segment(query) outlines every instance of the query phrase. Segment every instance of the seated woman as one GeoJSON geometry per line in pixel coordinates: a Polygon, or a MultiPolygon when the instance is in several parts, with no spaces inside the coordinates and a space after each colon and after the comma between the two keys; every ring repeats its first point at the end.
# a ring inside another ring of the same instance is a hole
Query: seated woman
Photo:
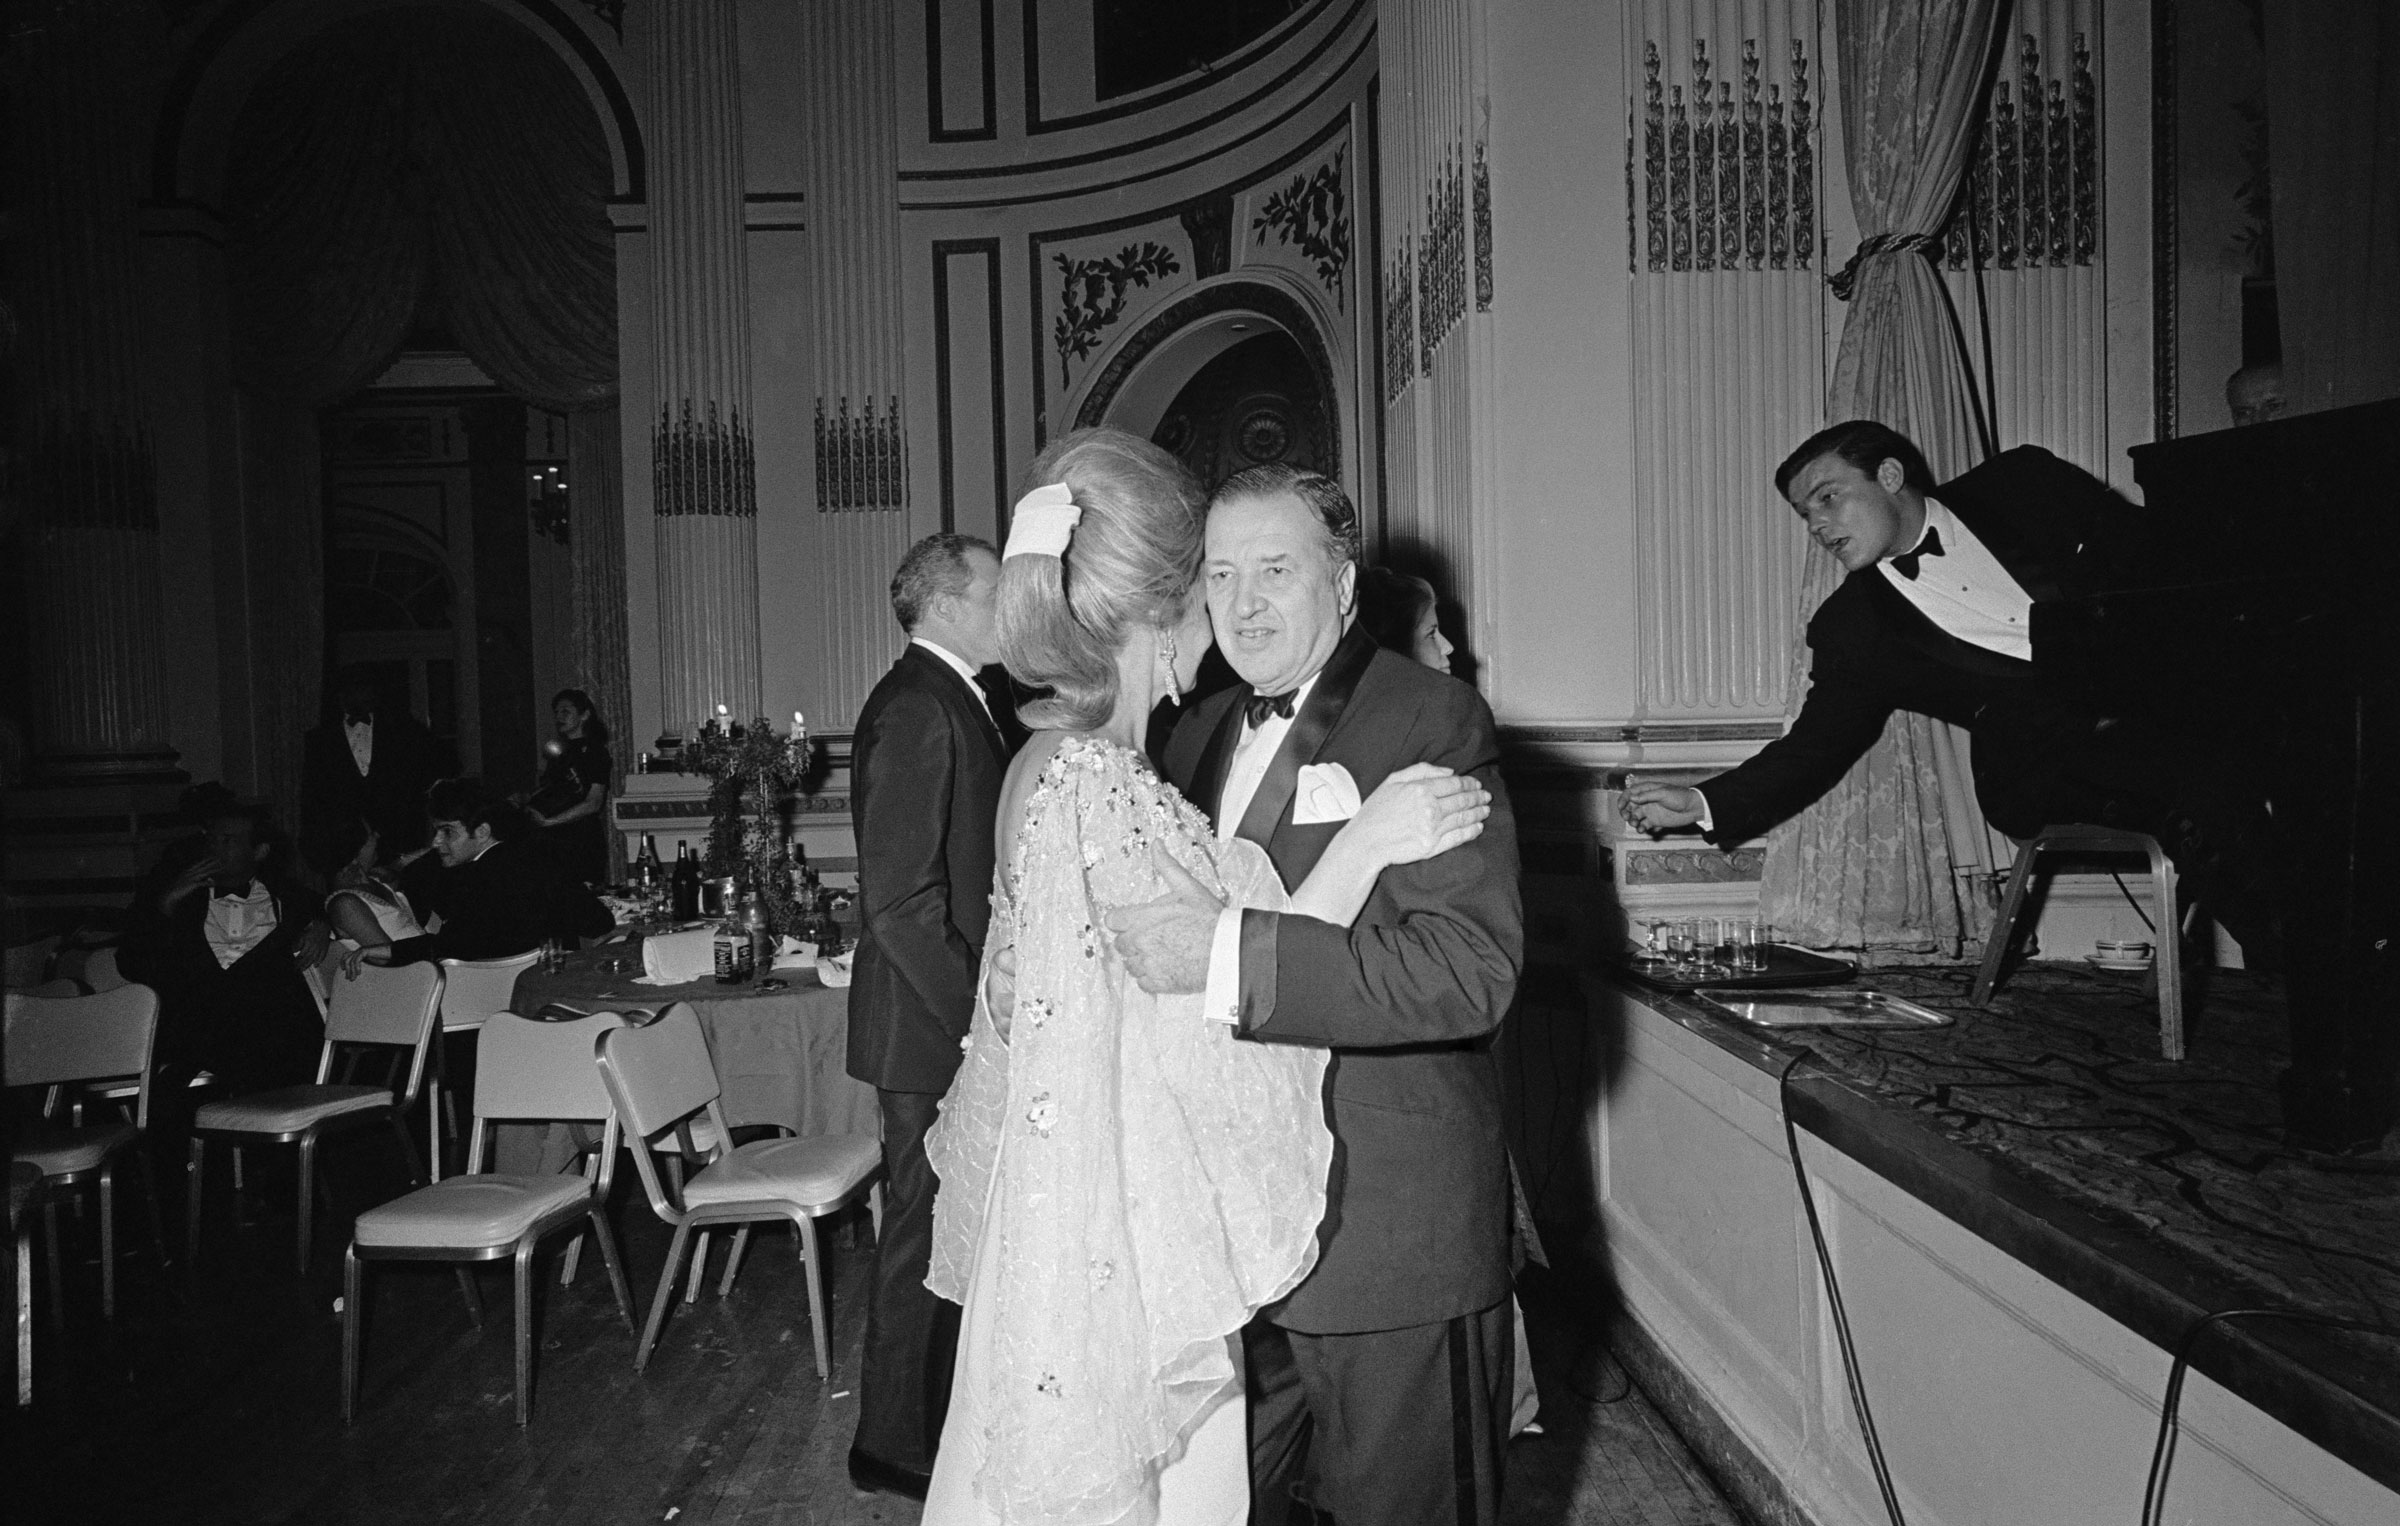
{"type": "Polygon", "coordinates": [[[353,817],[328,839],[340,862],[324,914],[334,934],[355,951],[384,948],[403,939],[425,936],[426,930],[397,882],[396,873],[414,854],[385,859],[381,835],[363,818],[353,817]]]}

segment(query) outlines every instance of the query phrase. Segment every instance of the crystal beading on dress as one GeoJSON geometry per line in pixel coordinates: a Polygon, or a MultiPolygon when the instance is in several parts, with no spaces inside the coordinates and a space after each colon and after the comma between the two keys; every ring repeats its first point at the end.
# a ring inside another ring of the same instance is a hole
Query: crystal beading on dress
{"type": "Polygon", "coordinates": [[[978,1280],[977,1253],[999,1260],[980,1270],[997,1332],[975,1398],[984,1422],[976,1498],[1002,1520],[1073,1525],[1143,1518],[1154,1507],[1159,1470],[1238,1377],[1231,1340],[1257,1309],[1291,1291],[1314,1265],[1333,1144],[1323,1120],[1324,1051],[1240,1042],[1230,1027],[1201,1017],[1199,997],[1151,997],[1138,988],[1099,929],[1109,910],[1160,894],[1152,847],[1159,844],[1207,887],[1239,904],[1279,908],[1288,900],[1264,851],[1246,840],[1217,841],[1203,815],[1159,780],[1135,751],[1081,735],[1061,742],[1028,801],[1014,864],[994,892],[994,951],[1004,918],[1017,946],[1016,1017],[1005,1040],[979,1003],[963,1064],[927,1146],[941,1179],[929,1287],[963,1304],[978,1280]]]}

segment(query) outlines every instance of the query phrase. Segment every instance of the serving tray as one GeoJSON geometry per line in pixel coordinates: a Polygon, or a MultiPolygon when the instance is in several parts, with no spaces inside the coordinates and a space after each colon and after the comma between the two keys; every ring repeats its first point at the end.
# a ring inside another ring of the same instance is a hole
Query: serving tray
{"type": "Polygon", "coordinates": [[[1700,997],[1736,1020],[1755,1027],[1774,1029],[1807,1028],[1908,1028],[1948,1026],[1955,1018],[1878,990],[1859,991],[1831,991],[1783,996],[1748,998],[1704,990],[1700,997]]]}

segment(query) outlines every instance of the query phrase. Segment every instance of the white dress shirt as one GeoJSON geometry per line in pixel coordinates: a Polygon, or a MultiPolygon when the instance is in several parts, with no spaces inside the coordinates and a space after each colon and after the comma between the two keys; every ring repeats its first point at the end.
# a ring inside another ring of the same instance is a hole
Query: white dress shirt
{"type": "Polygon", "coordinates": [[[360,775],[364,777],[370,772],[373,754],[374,722],[372,716],[363,721],[355,722],[344,721],[344,729],[350,751],[360,775]]]}
{"type": "MultiPolygon", "coordinates": [[[[2031,661],[2029,620],[2032,598],[1991,551],[1947,507],[1929,496],[1925,500],[1924,530],[1938,534],[1942,552],[1919,558],[1917,578],[1911,579],[1894,568],[1889,557],[1876,563],[1876,571],[1942,631],[1959,639],[2014,659],[2031,661]]],[[[1700,830],[1714,831],[1713,813],[1701,791],[1700,830]]]]}
{"type": "Polygon", "coordinates": [[[229,968],[275,931],[279,921],[274,899],[263,883],[253,879],[245,895],[212,895],[208,905],[204,935],[221,968],[229,968]]]}
{"type": "MultiPolygon", "coordinates": [[[[1252,726],[1245,717],[1230,763],[1215,830],[1221,841],[1235,837],[1262,781],[1318,679],[1314,674],[1294,691],[1292,717],[1270,714],[1262,724],[1252,726]]],[[[1238,1024],[1240,983],[1239,956],[1242,907],[1230,905],[1220,912],[1212,937],[1203,1011],[1211,1019],[1238,1024]]]]}
{"type": "Polygon", "coordinates": [[[1938,534],[1942,553],[1920,558],[1917,578],[1904,577],[1887,559],[1877,564],[1877,572],[1941,630],[1959,639],[2018,660],[2031,661],[2029,622],[2031,598],[1993,553],[1939,500],[1925,499],[1925,529],[1938,534]]]}
{"type": "Polygon", "coordinates": [[[941,660],[965,681],[970,691],[990,719],[991,713],[988,697],[977,680],[977,672],[956,654],[932,640],[919,636],[911,636],[911,644],[924,648],[941,660]]]}

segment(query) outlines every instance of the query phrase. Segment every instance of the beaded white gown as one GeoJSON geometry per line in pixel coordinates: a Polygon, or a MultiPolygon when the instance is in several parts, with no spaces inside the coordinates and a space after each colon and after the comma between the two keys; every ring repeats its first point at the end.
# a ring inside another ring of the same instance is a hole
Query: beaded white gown
{"type": "Polygon", "coordinates": [[[1239,1526],[1249,1510],[1238,1334],[1253,1314],[1294,1288],[1313,1266],[1333,1146],[1322,1102],[1325,1050],[1239,1042],[1230,1026],[1201,1017],[1199,997],[1151,997],[1132,982],[1104,933],[1107,911],[1163,893],[1151,852],[1156,843],[1231,903],[1279,909],[1287,901],[1269,858],[1252,842],[1218,842],[1204,817],[1129,750],[1093,737],[1062,741],[1027,801],[1011,871],[996,890],[988,949],[1017,948],[1015,1017],[1006,1041],[978,1009],[963,1062],[926,1147],[940,1179],[929,1287],[965,1307],[952,1399],[923,1520],[930,1526],[1239,1526]]]}

